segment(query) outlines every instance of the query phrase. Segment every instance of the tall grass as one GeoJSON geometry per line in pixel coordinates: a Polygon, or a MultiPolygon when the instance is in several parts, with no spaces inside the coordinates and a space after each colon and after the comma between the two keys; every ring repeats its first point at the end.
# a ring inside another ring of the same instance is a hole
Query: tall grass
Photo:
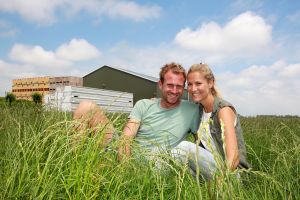
{"type": "MultiPolygon", "coordinates": [[[[47,111],[40,107],[26,104],[16,104],[10,107],[3,104],[0,108],[0,199],[7,199],[300,199],[299,178],[300,156],[300,119],[295,117],[256,117],[242,118],[242,125],[248,150],[248,156],[253,168],[248,172],[240,172],[241,178],[237,179],[236,174],[229,171],[221,171],[213,181],[207,182],[201,179],[197,181],[189,172],[188,167],[178,164],[166,155],[161,155],[165,163],[164,168],[157,168],[153,162],[143,162],[133,157],[123,162],[118,162],[116,152],[119,142],[116,136],[108,148],[104,149],[98,144],[102,134],[94,135],[87,131],[78,143],[74,143],[73,138],[79,133],[73,129],[75,122],[71,120],[71,114],[54,111],[47,111]]],[[[119,133],[122,129],[126,120],[126,116],[114,114],[110,116],[119,133]]]]}

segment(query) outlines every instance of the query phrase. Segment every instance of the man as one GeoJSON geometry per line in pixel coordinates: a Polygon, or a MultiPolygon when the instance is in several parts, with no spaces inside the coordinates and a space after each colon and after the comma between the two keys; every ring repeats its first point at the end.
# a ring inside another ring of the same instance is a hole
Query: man
{"type": "MultiPolygon", "coordinates": [[[[180,64],[172,63],[162,66],[160,73],[160,79],[158,83],[159,88],[161,91],[161,99],[146,99],[138,101],[135,105],[128,119],[128,121],[123,131],[124,143],[120,145],[118,152],[118,156],[120,160],[125,156],[131,156],[131,144],[134,139],[142,149],[153,151],[159,149],[169,149],[173,148],[183,140],[189,131],[196,133],[199,123],[199,110],[197,105],[181,99],[184,89],[186,78],[186,74],[184,69],[180,64]]],[[[111,139],[114,129],[112,125],[106,117],[102,110],[94,103],[89,101],[82,102],[74,113],[74,119],[79,119],[86,122],[81,124],[86,124],[91,127],[96,128],[95,132],[101,130],[105,132],[104,145],[111,139]]],[[[79,127],[81,130],[83,127],[79,127]]]]}
{"type": "Polygon", "coordinates": [[[171,63],[163,66],[160,72],[160,79],[158,83],[159,88],[161,91],[161,98],[152,100],[148,99],[141,100],[136,103],[130,115],[127,123],[123,131],[123,136],[125,144],[121,145],[118,152],[119,154],[119,159],[123,159],[124,156],[131,156],[131,144],[134,139],[141,148],[151,151],[159,149],[172,149],[181,142],[189,131],[196,133],[199,123],[199,110],[197,105],[181,99],[184,89],[186,78],[186,74],[184,68],[179,64],[171,63]]]}

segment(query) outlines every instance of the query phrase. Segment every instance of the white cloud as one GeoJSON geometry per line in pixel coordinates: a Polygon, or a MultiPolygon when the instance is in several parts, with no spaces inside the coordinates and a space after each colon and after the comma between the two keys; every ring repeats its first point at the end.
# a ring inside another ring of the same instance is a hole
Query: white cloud
{"type": "Polygon", "coordinates": [[[142,21],[149,18],[155,18],[159,17],[161,12],[161,8],[157,6],[143,6],[139,5],[134,2],[130,1],[105,1],[104,5],[106,5],[104,13],[107,13],[107,15],[115,18],[118,17],[122,17],[124,16],[130,19],[132,19],[136,21],[142,21]]]}
{"type": "Polygon", "coordinates": [[[151,18],[155,18],[159,17],[161,12],[161,8],[157,6],[143,5],[138,4],[132,1],[120,0],[52,0],[25,0],[9,0],[11,1],[4,0],[0,0],[0,11],[4,12],[13,13],[17,13],[27,20],[27,21],[36,22],[40,24],[50,24],[56,21],[59,14],[62,14],[68,16],[72,16],[77,14],[83,11],[91,15],[96,17],[105,16],[116,18],[125,18],[136,21],[141,21],[146,20],[151,18]]]}
{"type": "Polygon", "coordinates": [[[4,0],[0,0],[0,11],[2,11],[12,13],[17,13],[29,21],[33,21],[41,23],[51,23],[55,21],[55,9],[59,6],[64,3],[64,1],[56,0],[38,0],[40,1],[32,0],[25,0],[27,1],[19,0],[12,0],[8,1],[4,0]]]}
{"type": "Polygon", "coordinates": [[[97,48],[86,41],[87,40],[82,39],[78,39],[74,38],[68,44],[64,44],[59,47],[56,51],[56,55],[60,58],[72,61],[76,61],[87,60],[96,58],[100,56],[100,52],[97,48]]]}
{"type": "Polygon", "coordinates": [[[255,56],[260,55],[270,49],[272,42],[272,27],[265,22],[263,18],[251,12],[245,12],[234,18],[224,25],[223,27],[215,22],[204,23],[195,30],[188,28],[182,29],[176,36],[174,42],[184,48],[194,50],[205,55],[217,54],[223,57],[227,56],[242,57],[255,56]]]}
{"type": "Polygon", "coordinates": [[[36,66],[43,68],[52,69],[58,69],[62,70],[70,67],[74,61],[78,61],[91,60],[100,57],[100,51],[96,47],[92,45],[87,41],[83,39],[79,39],[73,38],[69,43],[63,44],[58,47],[56,51],[47,51],[42,47],[37,45],[35,46],[20,44],[15,44],[12,48],[9,55],[11,60],[24,64],[36,66]]]}
{"type": "Polygon", "coordinates": [[[296,64],[292,64],[287,66],[283,69],[282,70],[279,74],[284,77],[287,78],[299,78],[300,76],[300,63],[296,64]]]}
{"type": "Polygon", "coordinates": [[[9,56],[13,61],[17,61],[21,63],[37,66],[41,67],[52,68],[65,68],[71,65],[69,61],[57,58],[57,57],[54,52],[44,50],[43,47],[39,46],[32,46],[20,44],[15,44],[12,48],[12,49],[9,56]]]}
{"type": "Polygon", "coordinates": [[[78,67],[76,62],[78,61],[82,62],[87,60],[92,61],[100,55],[100,51],[96,47],[92,45],[84,39],[72,39],[71,41],[62,45],[58,47],[56,51],[52,51],[46,50],[42,47],[38,45],[34,46],[21,44],[15,44],[11,49],[9,56],[12,62],[7,62],[0,59],[0,72],[1,70],[0,79],[1,79],[0,86],[0,95],[4,95],[5,91],[11,91],[11,80],[16,78],[20,78],[38,76],[64,76],[68,75],[77,76],[81,76],[84,74],[82,69],[78,67]]]}
{"type": "Polygon", "coordinates": [[[236,105],[239,111],[243,115],[269,114],[294,115],[300,115],[300,107],[298,106],[300,99],[300,84],[299,73],[300,63],[288,64],[281,60],[280,60],[269,66],[251,66],[237,73],[222,73],[217,75],[218,86],[219,86],[224,97],[236,105]],[[295,76],[290,76],[290,73],[294,73],[295,68],[297,72],[295,76]]]}

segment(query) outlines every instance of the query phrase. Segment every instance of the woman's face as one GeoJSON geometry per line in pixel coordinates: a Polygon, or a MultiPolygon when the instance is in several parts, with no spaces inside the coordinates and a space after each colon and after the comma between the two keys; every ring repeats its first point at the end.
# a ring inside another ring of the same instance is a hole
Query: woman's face
{"type": "Polygon", "coordinates": [[[213,85],[213,82],[211,81],[207,81],[207,80],[201,72],[198,72],[197,71],[189,73],[187,78],[188,88],[189,95],[191,96],[193,101],[197,103],[201,103],[210,93],[211,95],[211,89],[213,85]]]}

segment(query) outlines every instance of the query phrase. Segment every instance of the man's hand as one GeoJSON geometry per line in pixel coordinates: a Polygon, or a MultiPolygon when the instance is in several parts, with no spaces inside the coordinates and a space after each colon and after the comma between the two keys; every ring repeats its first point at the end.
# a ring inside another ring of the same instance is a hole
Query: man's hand
{"type": "Polygon", "coordinates": [[[122,137],[119,149],[118,150],[118,160],[120,161],[124,159],[124,157],[129,157],[131,154],[131,144],[133,140],[137,133],[140,126],[140,122],[136,120],[132,119],[129,119],[125,127],[124,128],[122,137]]]}

